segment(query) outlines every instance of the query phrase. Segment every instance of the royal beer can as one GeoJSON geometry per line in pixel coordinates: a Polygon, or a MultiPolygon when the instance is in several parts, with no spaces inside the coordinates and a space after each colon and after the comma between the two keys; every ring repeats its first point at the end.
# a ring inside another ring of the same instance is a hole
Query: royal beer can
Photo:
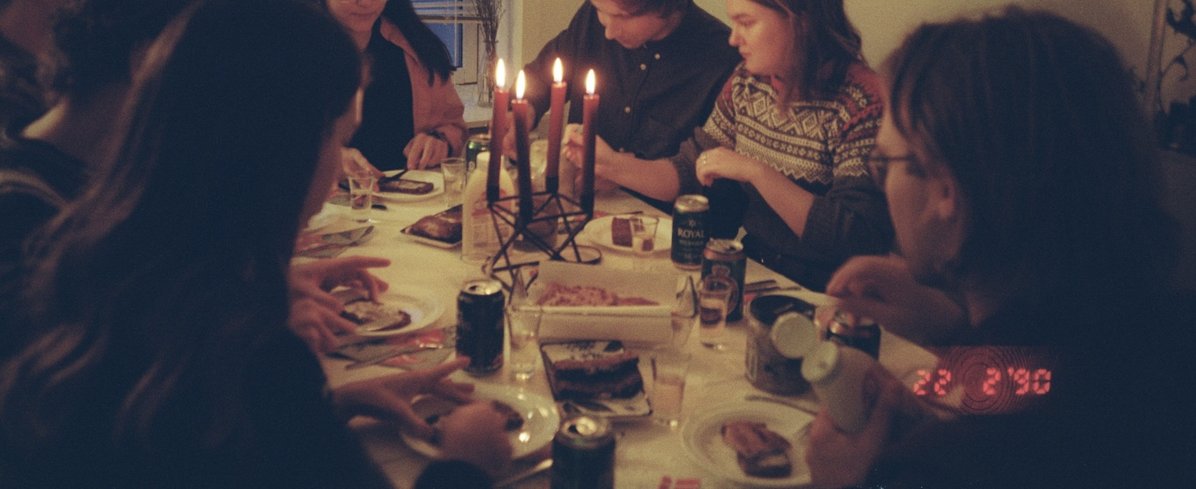
{"type": "Polygon", "coordinates": [[[701,276],[703,280],[712,275],[723,275],[735,282],[736,286],[728,303],[727,322],[737,321],[743,317],[743,303],[746,269],[746,258],[742,243],[732,239],[711,239],[707,243],[702,254],[701,276]]]}
{"type": "Polygon", "coordinates": [[[679,197],[674,203],[671,257],[674,264],[677,268],[688,270],[696,270],[702,266],[702,255],[707,242],[706,220],[709,209],[709,201],[705,196],[698,194],[687,194],[679,197]]]}
{"type": "Polygon", "coordinates": [[[477,279],[465,283],[458,296],[458,320],[456,344],[456,354],[470,357],[470,362],[463,370],[472,375],[483,375],[493,373],[500,369],[503,364],[504,327],[503,326],[505,301],[501,282],[491,279],[477,279]]]}
{"type": "Polygon", "coordinates": [[[565,420],[553,440],[551,449],[553,463],[551,471],[551,489],[614,489],[615,437],[609,422],[604,418],[586,415],[578,415],[565,420]]]}
{"type": "Polygon", "coordinates": [[[487,133],[472,135],[468,138],[465,150],[466,168],[467,173],[477,167],[477,154],[489,151],[491,136],[487,133]]]}

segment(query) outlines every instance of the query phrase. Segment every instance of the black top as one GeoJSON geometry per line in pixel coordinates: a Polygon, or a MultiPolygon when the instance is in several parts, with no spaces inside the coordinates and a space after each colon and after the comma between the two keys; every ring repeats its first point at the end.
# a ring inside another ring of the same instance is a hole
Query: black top
{"type": "Polygon", "coordinates": [[[642,159],[655,159],[675,155],[682,142],[704,123],[723,84],[739,60],[738,52],[727,43],[730,32],[726,25],[695,5],[688,7],[679,26],[665,39],[649,42],[637,49],[626,49],[615,41],[606,39],[596,11],[589,2],[584,2],[566,29],[545,45],[535,60],[525,67],[528,83],[528,98],[540,117],[548,110],[553,61],[559,56],[565,64],[565,77],[569,87],[568,100],[572,102],[567,122],[580,123],[582,119],[585,75],[590,68],[595,70],[600,101],[597,117],[597,133],[616,150],[631,152],[642,159]]]}
{"type": "Polygon", "coordinates": [[[411,80],[403,49],[381,37],[380,22],[375,24],[371,38],[366,50],[366,54],[370,67],[370,82],[364,93],[362,122],[351,143],[378,169],[385,170],[406,168],[406,158],[402,152],[414,135],[413,109],[411,80]]]}

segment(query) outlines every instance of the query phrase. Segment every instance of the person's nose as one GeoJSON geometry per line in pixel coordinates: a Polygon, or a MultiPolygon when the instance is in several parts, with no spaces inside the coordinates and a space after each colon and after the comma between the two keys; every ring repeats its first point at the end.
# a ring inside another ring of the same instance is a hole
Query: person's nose
{"type": "Polygon", "coordinates": [[[734,47],[738,47],[742,45],[742,38],[737,27],[732,27],[732,29],[728,41],[729,44],[734,47]]]}
{"type": "Polygon", "coordinates": [[[621,33],[621,29],[616,22],[612,21],[608,21],[604,26],[604,32],[606,40],[615,40],[621,33]]]}

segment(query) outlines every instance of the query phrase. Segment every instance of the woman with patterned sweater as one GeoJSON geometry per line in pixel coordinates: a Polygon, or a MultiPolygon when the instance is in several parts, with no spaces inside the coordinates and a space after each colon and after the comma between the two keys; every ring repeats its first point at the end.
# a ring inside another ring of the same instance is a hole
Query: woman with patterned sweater
{"type": "MultiPolygon", "coordinates": [[[[602,142],[598,143],[596,175],[655,198],[670,200],[681,194],[704,192],[711,198],[712,234],[719,237],[733,237],[741,224],[748,233],[744,240],[747,255],[809,287],[823,289],[831,273],[850,256],[888,252],[892,233],[882,192],[870,180],[864,161],[873,146],[883,108],[879,78],[861,61],[860,38],[844,12],[842,1],[780,0],[728,0],[732,31],[729,41],[745,59],[726,84],[707,123],[670,159],[641,161],[628,154],[615,152],[602,142]]],[[[579,139],[569,149],[580,151],[579,139]]]]}

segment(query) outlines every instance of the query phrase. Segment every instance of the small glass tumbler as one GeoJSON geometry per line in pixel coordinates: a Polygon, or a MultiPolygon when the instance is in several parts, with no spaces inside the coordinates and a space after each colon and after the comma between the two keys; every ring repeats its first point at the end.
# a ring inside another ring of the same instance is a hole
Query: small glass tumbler
{"type": "Polygon", "coordinates": [[[507,310],[509,330],[510,353],[507,362],[510,371],[514,379],[518,381],[528,381],[535,372],[539,354],[538,341],[540,324],[542,315],[539,308],[529,307],[512,307],[507,310]]]}
{"type": "Polygon", "coordinates": [[[682,423],[683,401],[687,375],[692,354],[677,350],[667,350],[654,353],[652,357],[652,377],[653,381],[652,398],[653,421],[660,425],[675,429],[682,423]]]}
{"type": "Polygon", "coordinates": [[[350,203],[351,213],[355,221],[363,223],[371,222],[371,211],[373,203],[374,188],[376,180],[374,176],[369,174],[350,174],[347,177],[349,183],[350,191],[349,199],[350,203]]]}
{"type": "Polygon", "coordinates": [[[655,249],[655,240],[659,219],[655,217],[645,216],[641,216],[631,219],[632,237],[632,248],[637,255],[644,256],[651,254],[655,249]]]}
{"type": "Polygon", "coordinates": [[[466,162],[464,158],[460,157],[451,157],[445,159],[440,162],[440,168],[443,178],[444,185],[443,198],[445,207],[451,207],[462,203],[462,198],[463,190],[466,179],[466,162]]]}
{"type": "Polygon", "coordinates": [[[726,326],[726,318],[730,299],[737,285],[732,281],[724,277],[712,275],[702,279],[698,287],[698,312],[700,328],[699,336],[702,344],[710,348],[720,350],[725,347],[722,340],[726,326]]]}

